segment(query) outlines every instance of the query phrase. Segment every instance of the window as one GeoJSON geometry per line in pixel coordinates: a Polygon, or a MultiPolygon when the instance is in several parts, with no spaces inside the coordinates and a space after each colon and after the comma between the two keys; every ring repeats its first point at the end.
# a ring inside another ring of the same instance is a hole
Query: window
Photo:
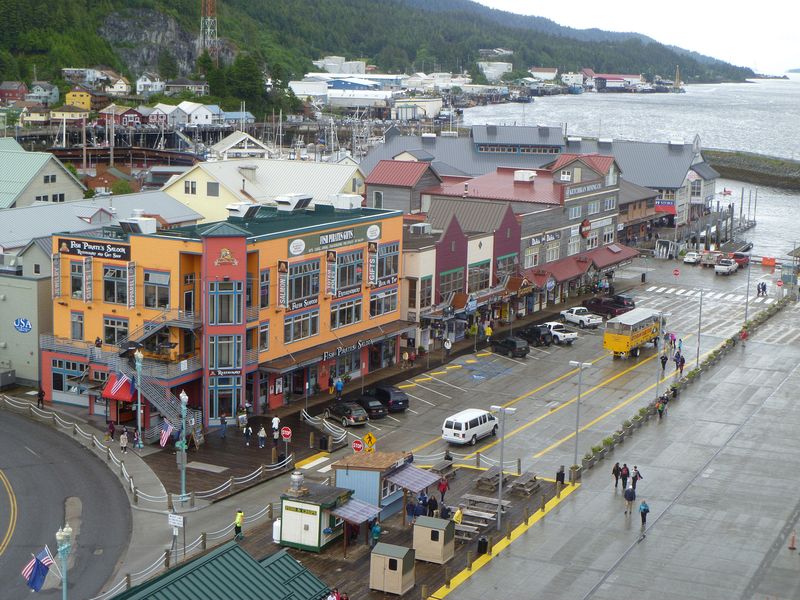
{"type": "Polygon", "coordinates": [[[209,337],[209,369],[230,368],[241,368],[241,343],[242,339],[240,335],[222,335],[209,337]]]}
{"type": "Polygon", "coordinates": [[[104,329],[103,340],[105,344],[113,345],[117,345],[128,336],[128,320],[119,318],[105,317],[104,320],[104,329]]]}
{"type": "Polygon", "coordinates": [[[48,195],[40,195],[42,196],[37,196],[35,197],[35,201],[47,202],[49,199],[48,195]]]}
{"type": "Polygon", "coordinates": [[[165,309],[169,307],[170,292],[169,288],[170,278],[169,272],[144,271],[144,302],[146,307],[151,308],[158,308],[165,309]]]}
{"type": "Polygon", "coordinates": [[[52,183],[56,183],[56,175],[54,174],[52,175],[44,175],[43,180],[44,184],[52,183]]]}
{"type": "Polygon", "coordinates": [[[260,308],[267,308],[269,305],[270,272],[268,269],[260,271],[259,294],[259,302],[260,308]]]}
{"type": "Polygon", "coordinates": [[[663,189],[658,190],[658,191],[662,199],[667,200],[675,200],[675,190],[663,189]]]}
{"type": "Polygon", "coordinates": [[[188,181],[184,181],[184,193],[187,194],[192,195],[196,195],[196,182],[194,181],[190,181],[186,180],[188,181]]]}
{"type": "Polygon", "coordinates": [[[559,259],[560,253],[560,247],[558,242],[552,244],[547,247],[546,254],[547,262],[551,262],[559,259]]]}
{"type": "Polygon", "coordinates": [[[580,252],[580,244],[581,236],[574,236],[569,238],[567,254],[569,256],[576,254],[580,252]]]}
{"type": "Polygon", "coordinates": [[[343,290],[352,287],[361,285],[363,278],[363,250],[356,251],[338,255],[337,260],[337,290],[343,290]]]}
{"type": "Polygon", "coordinates": [[[370,317],[376,317],[397,310],[397,287],[376,293],[375,293],[370,296],[370,317]]]}
{"type": "Polygon", "coordinates": [[[383,208],[383,192],[377,191],[373,191],[373,208],[383,208]]]}
{"type": "Polygon", "coordinates": [[[290,265],[288,277],[289,279],[289,291],[288,298],[289,302],[297,301],[318,296],[319,292],[320,260],[316,260],[290,265]]]}
{"type": "Polygon", "coordinates": [[[587,238],[587,250],[595,249],[598,245],[599,234],[596,230],[591,232],[587,238]]]}
{"type": "Polygon", "coordinates": [[[432,276],[421,278],[420,287],[420,300],[419,307],[422,308],[430,307],[432,305],[433,287],[432,276]]]}
{"type": "Polygon", "coordinates": [[[490,260],[485,260],[487,261],[468,266],[468,293],[473,293],[490,288],[490,260]]]}
{"type": "Polygon", "coordinates": [[[319,330],[319,310],[315,310],[284,318],[284,342],[289,343],[301,340],[318,334],[319,330]]]}
{"type": "Polygon", "coordinates": [[[698,179],[699,180],[692,181],[690,185],[690,193],[692,197],[700,197],[702,193],[702,180],[698,179]]]}
{"type": "Polygon", "coordinates": [[[592,215],[600,212],[600,201],[598,200],[594,200],[596,201],[589,202],[587,206],[588,211],[588,215],[592,215]]]}
{"type": "Polygon", "coordinates": [[[440,538],[440,531],[432,529],[431,531],[430,529],[430,540],[433,542],[438,542],[440,538]]]}
{"type": "Polygon", "coordinates": [[[238,324],[242,323],[242,293],[243,287],[242,282],[225,282],[216,281],[210,283],[209,308],[209,323],[213,325],[238,324]]]}
{"type": "Polygon", "coordinates": [[[104,301],[108,303],[123,304],[127,304],[128,296],[128,287],[127,285],[128,271],[127,267],[109,266],[104,266],[104,301]]]}
{"type": "Polygon", "coordinates": [[[613,197],[606,198],[604,201],[604,211],[612,210],[616,208],[616,197],[611,196],[613,197]]]}
{"type": "Polygon", "coordinates": [[[332,305],[331,312],[331,329],[334,329],[360,322],[362,319],[362,299],[358,298],[351,300],[337,303],[332,305]]]}
{"type": "Polygon", "coordinates": [[[82,298],[83,292],[83,262],[70,262],[70,275],[71,297],[76,298],[82,298]]]}
{"type": "Polygon", "coordinates": [[[388,564],[388,569],[391,571],[397,571],[398,569],[398,560],[395,558],[390,558],[388,564]]]}
{"type": "Polygon", "coordinates": [[[384,499],[393,494],[399,490],[398,486],[394,483],[385,478],[382,481],[381,499],[384,499]]]}
{"type": "Polygon", "coordinates": [[[453,292],[464,292],[464,269],[462,268],[461,268],[439,274],[439,295],[443,300],[453,292]]]}
{"type": "Polygon", "coordinates": [[[258,339],[258,347],[259,351],[265,351],[269,350],[269,322],[259,324],[258,339]]]}
{"type": "Polygon", "coordinates": [[[539,246],[529,247],[525,249],[524,258],[524,269],[532,268],[538,266],[539,262],[539,246]]]}
{"type": "Polygon", "coordinates": [[[582,215],[582,207],[579,205],[575,206],[569,207],[568,212],[568,217],[570,220],[575,219],[579,219],[582,215]]]}
{"type": "Polygon", "coordinates": [[[563,182],[567,182],[571,181],[572,177],[572,173],[571,170],[565,169],[560,171],[560,180],[563,182]]]}
{"type": "Polygon", "coordinates": [[[514,275],[516,270],[517,255],[515,254],[499,257],[497,260],[496,273],[497,281],[502,281],[505,277],[514,275]]]}
{"type": "Polygon", "coordinates": [[[416,308],[417,304],[417,291],[418,283],[416,279],[408,279],[408,308],[416,308]]]}
{"type": "Polygon", "coordinates": [[[239,405],[240,389],[238,377],[209,377],[209,418],[219,418],[222,414],[230,416],[239,405]]]}
{"type": "Polygon", "coordinates": [[[207,182],[207,189],[206,194],[210,197],[219,197],[219,182],[207,182]]]}
{"type": "Polygon", "coordinates": [[[33,269],[34,274],[39,274],[41,273],[41,269],[40,264],[34,262],[33,269]]]}
{"type": "Polygon", "coordinates": [[[378,249],[378,253],[377,276],[379,280],[384,278],[393,276],[398,274],[399,270],[399,242],[394,242],[388,244],[380,245],[378,249]]]}
{"type": "Polygon", "coordinates": [[[614,226],[608,226],[603,229],[603,244],[609,244],[614,242],[614,226]]]}
{"type": "Polygon", "coordinates": [[[76,340],[84,340],[84,316],[82,312],[71,312],[71,339],[76,340]]]}
{"type": "Polygon", "coordinates": [[[184,286],[194,286],[196,280],[195,278],[195,274],[193,273],[187,273],[189,274],[185,274],[183,278],[183,282],[184,286]]]}

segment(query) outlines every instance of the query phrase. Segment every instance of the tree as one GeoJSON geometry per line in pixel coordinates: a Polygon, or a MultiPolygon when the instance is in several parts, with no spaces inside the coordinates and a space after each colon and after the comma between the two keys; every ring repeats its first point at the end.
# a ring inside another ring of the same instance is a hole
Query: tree
{"type": "Polygon", "coordinates": [[[65,163],[65,168],[75,177],[79,179],[80,179],[79,173],[78,172],[75,166],[71,163],[65,163]]]}
{"type": "Polygon", "coordinates": [[[236,58],[229,72],[228,85],[230,94],[239,98],[247,102],[251,102],[257,104],[262,104],[265,97],[264,77],[260,66],[254,57],[248,53],[241,53],[236,58]]]}
{"type": "Polygon", "coordinates": [[[111,187],[111,191],[113,195],[132,194],[134,191],[131,185],[127,180],[123,179],[119,179],[114,181],[111,187]]]}
{"type": "Polygon", "coordinates": [[[161,50],[159,54],[157,64],[159,73],[163,79],[174,79],[178,74],[178,66],[175,58],[172,53],[166,50],[161,50]]]}

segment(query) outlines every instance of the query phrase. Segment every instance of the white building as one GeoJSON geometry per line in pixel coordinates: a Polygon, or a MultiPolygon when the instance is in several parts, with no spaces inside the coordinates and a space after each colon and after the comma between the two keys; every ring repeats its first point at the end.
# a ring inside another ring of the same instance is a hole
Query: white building
{"type": "Polygon", "coordinates": [[[200,126],[211,125],[214,121],[214,116],[211,110],[205,105],[188,101],[184,101],[178,104],[178,109],[182,110],[187,116],[187,124],[192,125],[202,125],[200,126]]]}
{"type": "Polygon", "coordinates": [[[542,67],[530,67],[529,72],[533,78],[542,81],[554,81],[558,75],[558,68],[542,67]]]}
{"type": "Polygon", "coordinates": [[[112,96],[125,96],[130,94],[131,90],[130,82],[124,77],[119,77],[111,80],[105,88],[106,93],[112,96]]]}
{"type": "Polygon", "coordinates": [[[580,73],[569,72],[561,74],[561,79],[564,84],[570,86],[574,85],[581,86],[583,85],[584,76],[580,73]]]}
{"type": "Polygon", "coordinates": [[[327,56],[318,61],[313,61],[313,64],[324,71],[331,73],[350,74],[366,74],[366,63],[363,61],[346,61],[344,57],[338,56],[327,56]]]}
{"type": "Polygon", "coordinates": [[[153,94],[162,93],[165,91],[166,82],[162,81],[159,75],[149,72],[144,72],[136,81],[136,94],[146,96],[153,94]]]}
{"type": "Polygon", "coordinates": [[[177,106],[161,103],[157,103],[153,108],[164,113],[166,116],[166,124],[172,127],[178,127],[187,123],[188,121],[188,116],[182,109],[177,106]]]}
{"type": "Polygon", "coordinates": [[[495,82],[500,80],[504,74],[512,71],[513,67],[512,63],[504,62],[477,62],[478,67],[487,79],[491,82],[495,82]]]}
{"type": "Polygon", "coordinates": [[[328,92],[327,82],[323,81],[289,81],[289,87],[297,98],[304,102],[308,98],[326,105],[328,92]]]}

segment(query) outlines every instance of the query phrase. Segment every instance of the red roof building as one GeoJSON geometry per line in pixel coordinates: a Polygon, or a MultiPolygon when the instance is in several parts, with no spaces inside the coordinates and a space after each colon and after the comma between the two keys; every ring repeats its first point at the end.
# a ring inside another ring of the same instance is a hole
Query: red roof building
{"type": "Polygon", "coordinates": [[[374,168],[365,182],[366,186],[366,206],[373,208],[388,208],[400,210],[406,213],[413,213],[422,211],[422,201],[421,196],[422,190],[442,184],[442,180],[432,167],[429,161],[421,161],[382,160],[374,168]]]}

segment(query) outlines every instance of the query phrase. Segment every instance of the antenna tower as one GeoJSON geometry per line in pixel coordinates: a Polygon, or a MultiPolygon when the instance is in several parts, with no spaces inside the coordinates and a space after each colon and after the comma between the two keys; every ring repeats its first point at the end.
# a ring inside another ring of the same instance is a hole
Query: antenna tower
{"type": "Polygon", "coordinates": [[[216,0],[201,0],[202,4],[201,26],[202,46],[202,50],[207,50],[215,65],[218,65],[219,58],[218,53],[217,16],[216,0]]]}

